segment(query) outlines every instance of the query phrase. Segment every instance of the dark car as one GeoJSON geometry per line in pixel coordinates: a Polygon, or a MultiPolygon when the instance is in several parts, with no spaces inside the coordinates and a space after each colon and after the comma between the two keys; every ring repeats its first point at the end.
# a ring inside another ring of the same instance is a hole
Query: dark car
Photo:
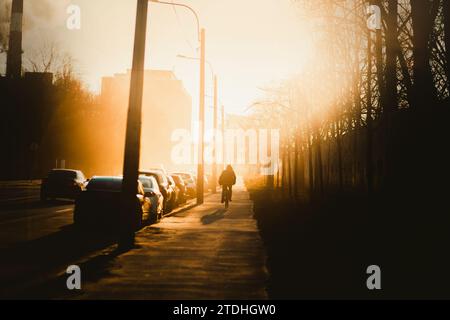
{"type": "Polygon", "coordinates": [[[176,173],[172,173],[172,174],[180,176],[183,180],[185,184],[187,190],[187,194],[189,198],[192,198],[196,196],[196,185],[194,176],[190,173],[184,172],[174,172],[176,173]]]}
{"type": "Polygon", "coordinates": [[[171,174],[170,176],[174,181],[179,190],[180,190],[178,200],[178,204],[182,204],[186,203],[187,197],[188,196],[187,192],[187,188],[185,183],[181,176],[175,174],[171,174]]]}
{"type": "Polygon", "coordinates": [[[173,179],[170,175],[167,175],[167,178],[169,182],[169,184],[173,190],[173,196],[170,203],[171,208],[174,208],[178,206],[180,202],[181,192],[181,191],[173,179]]]}
{"type": "Polygon", "coordinates": [[[148,176],[140,175],[138,180],[142,183],[146,197],[148,197],[151,201],[151,218],[153,222],[156,222],[162,218],[164,197],[160,191],[158,184],[156,180],[153,176],[148,176]]]}
{"type": "Polygon", "coordinates": [[[174,195],[174,191],[172,187],[170,185],[166,175],[162,171],[158,170],[148,170],[144,171],[139,171],[140,175],[149,176],[154,176],[158,184],[160,190],[164,198],[163,209],[164,207],[163,211],[166,213],[170,212],[172,208],[171,207],[170,205],[173,200],[174,195]]]}
{"type": "Polygon", "coordinates": [[[53,169],[48,173],[47,177],[43,179],[40,192],[40,200],[45,201],[48,199],[64,198],[67,199],[76,199],[81,192],[85,189],[87,182],[86,178],[83,173],[79,170],[59,169],[53,169]]]}
{"type": "MultiPolygon", "coordinates": [[[[115,230],[123,222],[120,218],[122,180],[122,177],[93,177],[87,185],[86,189],[80,195],[76,201],[74,212],[74,225],[82,227],[102,226],[106,228],[115,230]]],[[[136,191],[136,195],[135,210],[129,213],[132,216],[130,220],[132,224],[131,226],[135,231],[150,220],[151,201],[145,194],[142,183],[138,181],[138,187],[136,191]]]]}

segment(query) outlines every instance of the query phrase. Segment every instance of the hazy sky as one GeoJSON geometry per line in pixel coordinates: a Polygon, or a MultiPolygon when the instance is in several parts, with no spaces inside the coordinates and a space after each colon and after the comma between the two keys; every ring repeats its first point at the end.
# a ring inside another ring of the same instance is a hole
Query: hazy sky
{"type": "MultiPolygon", "coordinates": [[[[199,14],[201,24],[206,30],[206,50],[207,58],[212,64],[220,82],[220,100],[227,108],[228,112],[241,113],[260,93],[257,87],[283,79],[298,72],[306,62],[310,51],[308,43],[308,30],[302,23],[301,15],[292,0],[179,0],[180,2],[191,5],[199,14]]],[[[136,0],[25,0],[25,21],[24,48],[26,52],[38,48],[44,42],[57,42],[59,48],[70,53],[76,61],[76,71],[92,90],[98,91],[100,87],[101,77],[124,72],[131,66],[136,0]],[[67,16],[66,9],[69,4],[79,5],[81,9],[81,30],[69,31],[65,25],[67,16]]],[[[179,7],[150,3],[146,68],[174,70],[192,96],[195,110],[198,103],[198,62],[177,58],[178,54],[196,56],[198,45],[194,18],[190,12],[179,7]]],[[[208,77],[209,89],[211,84],[208,71],[208,77]]]]}

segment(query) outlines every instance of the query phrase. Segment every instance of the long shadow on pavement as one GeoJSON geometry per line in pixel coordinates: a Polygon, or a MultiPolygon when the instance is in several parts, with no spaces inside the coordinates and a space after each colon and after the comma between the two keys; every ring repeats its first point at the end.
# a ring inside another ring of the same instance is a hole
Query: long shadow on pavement
{"type": "Polygon", "coordinates": [[[211,224],[219,220],[224,218],[224,217],[227,210],[222,208],[220,209],[219,209],[210,214],[203,216],[201,219],[202,224],[207,225],[207,224],[211,224]]]}
{"type": "Polygon", "coordinates": [[[27,210],[44,209],[56,207],[69,205],[73,205],[75,201],[69,200],[56,200],[45,202],[38,200],[31,200],[33,201],[28,201],[0,203],[0,211],[4,210],[13,211],[13,212],[1,213],[0,216],[2,220],[10,218],[15,218],[19,217],[27,216],[27,210]]]}
{"type": "MultiPolygon", "coordinates": [[[[138,247],[134,247],[126,249],[120,249],[118,246],[110,249],[105,249],[102,253],[88,259],[78,265],[82,273],[83,283],[90,282],[95,282],[110,275],[114,264],[113,262],[115,258],[128,251],[138,247]]],[[[62,274],[57,277],[55,277],[44,283],[41,283],[31,288],[24,293],[20,295],[20,298],[27,299],[76,299],[80,297],[84,294],[82,285],[81,290],[68,290],[66,282],[69,275],[65,274],[62,274]]]]}
{"type": "Polygon", "coordinates": [[[115,242],[115,237],[111,234],[100,232],[79,230],[72,226],[63,227],[60,231],[38,239],[13,246],[0,251],[0,298],[13,298],[17,296],[21,297],[21,292],[28,292],[28,288],[46,280],[51,274],[64,269],[76,260],[96,251],[106,248],[115,242]]]}

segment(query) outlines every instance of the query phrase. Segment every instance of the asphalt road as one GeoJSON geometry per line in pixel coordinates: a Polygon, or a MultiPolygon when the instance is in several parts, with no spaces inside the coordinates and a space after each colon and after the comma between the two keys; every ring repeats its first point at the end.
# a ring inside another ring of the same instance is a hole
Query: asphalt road
{"type": "Polygon", "coordinates": [[[56,201],[45,203],[39,202],[39,194],[40,186],[39,182],[34,181],[32,182],[23,181],[7,183],[3,181],[0,185],[0,250],[21,243],[28,242],[59,231],[63,227],[72,224],[73,201],[56,201]]]}
{"type": "Polygon", "coordinates": [[[67,254],[63,253],[65,247],[70,249],[70,243],[73,238],[73,230],[71,230],[74,202],[59,200],[43,203],[39,199],[39,185],[30,183],[18,183],[16,184],[4,184],[0,186],[0,297],[8,297],[15,291],[27,286],[31,283],[54,272],[57,267],[67,261],[67,254]]]}
{"type": "Polygon", "coordinates": [[[10,206],[6,209],[0,209],[0,249],[2,249],[26,242],[35,240],[50,234],[58,232],[64,227],[72,224],[74,202],[66,201],[57,201],[47,204],[43,204],[36,200],[25,202],[10,206]]]}

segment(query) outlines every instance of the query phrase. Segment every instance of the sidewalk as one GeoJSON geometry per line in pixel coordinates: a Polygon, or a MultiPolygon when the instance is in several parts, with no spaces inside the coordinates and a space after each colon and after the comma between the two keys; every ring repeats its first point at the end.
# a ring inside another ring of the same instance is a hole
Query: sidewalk
{"type": "Polygon", "coordinates": [[[226,212],[220,202],[219,193],[206,197],[204,205],[193,208],[163,219],[160,223],[146,228],[139,232],[136,237],[138,248],[120,255],[113,252],[106,252],[80,265],[82,273],[82,290],[77,293],[71,292],[63,298],[88,299],[266,299],[265,283],[267,278],[264,249],[257,228],[252,209],[253,205],[245,188],[241,186],[235,188],[232,203],[226,212]]]}

